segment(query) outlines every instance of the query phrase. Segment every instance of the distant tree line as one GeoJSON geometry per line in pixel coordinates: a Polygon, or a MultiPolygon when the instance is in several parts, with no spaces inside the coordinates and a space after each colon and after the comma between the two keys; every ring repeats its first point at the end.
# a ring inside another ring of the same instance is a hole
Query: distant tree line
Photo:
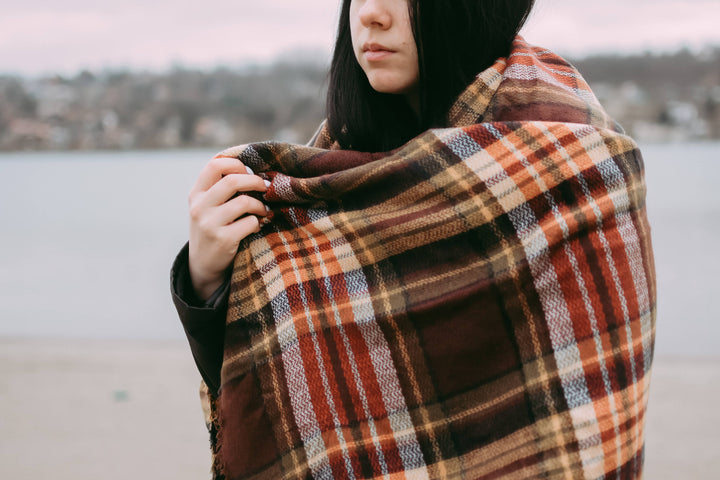
{"type": "Polygon", "coordinates": [[[73,77],[58,76],[35,79],[0,77],[0,150],[47,149],[129,149],[174,148],[200,146],[220,146],[277,137],[298,142],[309,138],[324,117],[326,73],[320,65],[279,63],[266,67],[251,67],[237,71],[222,69],[211,71],[177,69],[164,73],[145,73],[128,71],[93,73],[85,71],[73,77]]]}
{"type": "MultiPolygon", "coordinates": [[[[178,68],[162,73],[122,71],[81,72],[71,77],[55,76],[39,78],[0,77],[0,150],[146,149],[209,146],[220,147],[271,138],[299,142],[307,141],[323,118],[326,87],[326,68],[318,63],[282,61],[271,65],[207,71],[178,68]]],[[[596,56],[574,61],[606,108],[629,132],[642,140],[720,139],[720,46],[695,53],[683,50],[674,53],[625,56],[596,56]]]]}
{"type": "Polygon", "coordinates": [[[697,54],[685,49],[672,53],[654,54],[648,53],[629,56],[595,56],[573,62],[588,81],[603,105],[630,133],[641,139],[647,138],[654,141],[667,140],[685,140],[720,139],[720,46],[707,47],[697,54]]]}

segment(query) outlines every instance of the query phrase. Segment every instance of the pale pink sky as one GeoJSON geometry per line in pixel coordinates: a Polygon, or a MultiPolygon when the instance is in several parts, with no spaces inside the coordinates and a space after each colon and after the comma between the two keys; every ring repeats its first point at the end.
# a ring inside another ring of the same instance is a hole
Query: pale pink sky
{"type": "MultiPolygon", "coordinates": [[[[286,51],[315,50],[328,58],[334,37],[339,0],[196,0],[191,2],[183,0],[107,0],[103,2],[87,0],[23,0],[4,5],[0,21],[0,72],[35,74],[50,72],[71,73],[83,68],[93,69],[128,66],[139,68],[163,69],[175,63],[192,66],[237,65],[247,60],[266,61],[286,51]]],[[[695,49],[707,44],[720,45],[720,0],[673,1],[669,0],[537,0],[536,8],[529,24],[523,33],[530,42],[553,49],[563,54],[578,55],[600,52],[655,50],[672,50],[685,45],[695,49]]]]}

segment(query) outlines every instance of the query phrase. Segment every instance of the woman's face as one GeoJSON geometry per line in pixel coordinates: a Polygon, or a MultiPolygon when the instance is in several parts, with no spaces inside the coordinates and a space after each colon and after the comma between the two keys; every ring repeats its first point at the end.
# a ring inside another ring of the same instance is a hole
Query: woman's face
{"type": "Polygon", "coordinates": [[[419,76],[418,58],[417,49],[412,30],[407,0],[352,0],[350,7],[350,25],[354,53],[372,88],[379,92],[386,93],[411,95],[415,94],[419,76]]]}

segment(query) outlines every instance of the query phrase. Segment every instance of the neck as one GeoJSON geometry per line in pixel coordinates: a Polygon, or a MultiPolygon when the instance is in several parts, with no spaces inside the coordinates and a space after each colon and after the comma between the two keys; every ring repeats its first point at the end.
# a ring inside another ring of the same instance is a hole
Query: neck
{"type": "Polygon", "coordinates": [[[404,96],[408,104],[414,112],[419,119],[420,113],[420,104],[419,93],[416,88],[411,91],[403,95],[404,96]]]}

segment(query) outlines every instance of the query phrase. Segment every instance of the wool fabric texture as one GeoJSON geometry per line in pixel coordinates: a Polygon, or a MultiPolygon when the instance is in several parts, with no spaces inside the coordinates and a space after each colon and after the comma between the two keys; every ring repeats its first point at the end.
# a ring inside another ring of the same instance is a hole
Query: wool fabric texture
{"type": "Polygon", "coordinates": [[[654,266],[646,212],[643,161],[636,144],[606,114],[579,73],[562,58],[516,38],[510,54],[477,76],[449,111],[449,128],[428,130],[391,153],[366,153],[340,150],[324,128],[310,146],[271,142],[232,147],[218,155],[237,158],[272,183],[263,199],[272,209],[271,222],[243,241],[233,264],[220,388],[211,411],[216,479],[286,479],[433,478],[482,479],[639,478],[642,472],[645,418],[654,339],[656,302],[654,266]]]}

